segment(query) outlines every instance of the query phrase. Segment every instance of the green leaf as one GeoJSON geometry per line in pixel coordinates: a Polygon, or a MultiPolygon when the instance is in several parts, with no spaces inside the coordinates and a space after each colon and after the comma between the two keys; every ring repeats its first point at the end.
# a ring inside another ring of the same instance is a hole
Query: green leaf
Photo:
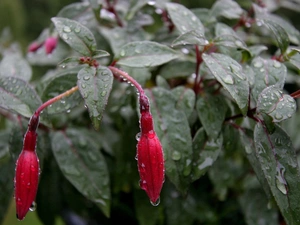
{"type": "Polygon", "coordinates": [[[289,39],[288,35],[283,27],[272,20],[268,19],[260,19],[259,22],[260,22],[268,28],[273,34],[281,51],[281,54],[284,54],[286,51],[289,45],[289,39]]]}
{"type": "Polygon", "coordinates": [[[130,2],[130,6],[126,16],[126,20],[131,20],[138,11],[147,4],[148,0],[131,0],[130,2]]]}
{"type": "Polygon", "coordinates": [[[258,98],[257,107],[257,111],[258,113],[262,112],[267,114],[273,118],[273,122],[280,122],[291,117],[295,112],[296,110],[296,103],[294,99],[294,98],[289,95],[283,93],[280,88],[279,88],[275,86],[271,86],[269,87],[268,87],[262,91],[258,98]]]}
{"type": "Polygon", "coordinates": [[[118,54],[120,49],[121,48],[126,44],[134,41],[138,41],[147,40],[148,38],[144,30],[139,27],[140,28],[129,29],[122,27],[116,27],[112,29],[101,27],[100,30],[101,33],[109,43],[112,50],[114,54],[118,54]]]}
{"type": "MultiPolygon", "coordinates": [[[[76,73],[77,69],[72,71],[68,70],[67,74],[62,74],[55,77],[48,83],[43,92],[42,97],[43,101],[46,101],[57,96],[62,93],[70,89],[75,86],[76,86],[77,76],[76,78],[76,73]]],[[[81,101],[80,95],[77,91],[71,95],[65,97],[59,101],[54,103],[48,107],[47,108],[47,112],[48,114],[52,114],[66,112],[70,112],[70,110],[77,106],[81,101]]]]}
{"type": "Polygon", "coordinates": [[[187,61],[180,61],[174,60],[162,66],[161,70],[160,70],[159,74],[166,79],[176,78],[185,77],[191,76],[195,71],[196,65],[195,63],[187,61]]]}
{"type": "Polygon", "coordinates": [[[87,198],[94,202],[102,211],[108,217],[110,213],[110,198],[109,175],[106,162],[98,147],[97,140],[92,139],[85,131],[84,129],[68,129],[64,131],[53,132],[51,135],[51,145],[56,160],[63,174],[74,186],[81,193],[87,198]]]}
{"type": "Polygon", "coordinates": [[[86,27],[79,23],[73,20],[67,19],[65,18],[55,17],[51,19],[55,26],[57,31],[62,39],[63,40],[72,48],[83,55],[88,56],[92,56],[96,50],[97,47],[95,38],[91,31],[86,27]]]}
{"type": "Polygon", "coordinates": [[[80,15],[82,15],[86,12],[87,12],[90,6],[90,5],[85,2],[76,2],[78,3],[73,3],[68,5],[64,7],[58,12],[57,17],[61,17],[65,18],[74,19],[72,20],[78,19],[79,14],[80,15]]]}
{"type": "Polygon", "coordinates": [[[193,45],[198,45],[200,46],[209,44],[208,40],[206,39],[204,35],[195,30],[191,30],[184,33],[182,34],[172,42],[172,47],[180,45],[188,45],[186,44],[193,45]]]}
{"type": "Polygon", "coordinates": [[[254,171],[259,182],[268,198],[268,199],[272,199],[272,194],[270,188],[266,179],[263,172],[263,169],[256,154],[253,137],[253,131],[251,130],[245,129],[243,130],[239,130],[240,136],[240,140],[243,147],[244,145],[244,151],[245,149],[246,156],[254,171]]]}
{"type": "Polygon", "coordinates": [[[195,217],[193,216],[195,215],[193,209],[195,209],[197,203],[193,197],[195,197],[189,194],[185,196],[182,196],[169,182],[165,182],[164,185],[164,191],[162,195],[163,199],[164,206],[164,214],[166,218],[166,225],[190,225],[194,224],[195,217]]]}
{"type": "Polygon", "coordinates": [[[0,107],[1,107],[15,113],[21,114],[23,116],[30,118],[34,112],[42,103],[40,98],[32,87],[25,81],[19,78],[15,77],[0,77],[0,107]]]}
{"type": "Polygon", "coordinates": [[[9,54],[5,55],[0,64],[0,77],[11,77],[11,76],[20,78],[26,81],[28,81],[31,79],[32,75],[32,70],[29,64],[28,63],[21,55],[17,54],[9,54]]]}
{"type": "Polygon", "coordinates": [[[9,137],[9,132],[4,131],[0,131],[0,174],[1,172],[0,181],[0,187],[2,193],[4,193],[0,195],[0,223],[2,224],[3,221],[5,217],[11,201],[12,200],[13,192],[13,186],[14,188],[13,181],[15,164],[11,157],[9,153],[9,147],[8,143],[9,137]]]}
{"type": "Polygon", "coordinates": [[[249,85],[243,70],[242,66],[232,58],[223,54],[213,53],[209,55],[205,54],[202,56],[205,63],[209,69],[215,77],[230,94],[232,97],[234,99],[244,115],[246,114],[248,106],[249,89],[249,85]]]}
{"type": "Polygon", "coordinates": [[[222,136],[221,136],[214,140],[215,139],[208,139],[204,129],[200,128],[196,133],[193,139],[193,165],[192,172],[191,176],[193,181],[197,180],[206,173],[216,160],[218,157],[222,148],[223,140],[222,136]]]}
{"type": "Polygon", "coordinates": [[[177,188],[180,192],[185,193],[187,190],[189,183],[189,176],[191,172],[192,150],[192,140],[188,121],[184,113],[176,108],[176,98],[170,91],[160,88],[154,88],[151,90],[147,90],[147,94],[150,100],[151,110],[154,119],[155,129],[161,141],[164,150],[166,174],[170,180],[177,188]]]}
{"type": "Polygon", "coordinates": [[[255,75],[255,79],[253,84],[252,93],[251,93],[255,101],[256,100],[257,100],[259,95],[266,87],[274,85],[281,89],[282,89],[284,85],[287,72],[285,65],[275,60],[269,59],[264,59],[260,57],[256,57],[258,58],[253,59],[251,65],[252,68],[255,75]]]}
{"type": "Polygon", "coordinates": [[[227,105],[224,101],[223,96],[213,96],[208,94],[198,99],[196,105],[198,116],[208,136],[214,139],[218,137],[220,132],[222,128],[223,122],[224,122],[227,109],[227,105]]]}
{"type": "Polygon", "coordinates": [[[213,40],[213,43],[216,45],[238,48],[242,49],[247,50],[247,46],[244,42],[236,33],[232,28],[225,24],[221,23],[217,23],[215,26],[215,32],[216,36],[213,40]]]}
{"type": "Polygon", "coordinates": [[[267,180],[273,195],[283,216],[288,224],[298,224],[300,212],[299,203],[300,196],[299,192],[300,184],[300,173],[295,150],[289,137],[280,127],[276,125],[273,133],[267,133],[261,124],[257,123],[255,127],[254,134],[256,153],[262,166],[264,174],[267,180]]]}
{"type": "Polygon", "coordinates": [[[242,8],[240,7],[238,3],[232,0],[219,0],[215,2],[211,9],[211,16],[218,17],[222,16],[229,19],[236,19],[240,18],[240,17],[243,12],[242,8]]]}
{"type": "Polygon", "coordinates": [[[167,80],[159,75],[157,75],[155,80],[157,88],[158,87],[164,88],[166,89],[170,89],[170,87],[169,83],[166,81],[167,80]]]}
{"type": "Polygon", "coordinates": [[[77,84],[82,97],[83,97],[88,110],[94,127],[97,131],[99,129],[101,120],[112,88],[113,78],[112,72],[108,68],[104,67],[98,67],[97,69],[94,67],[86,67],[79,71],[77,78],[78,78],[77,84]]]}
{"type": "Polygon", "coordinates": [[[117,64],[132,67],[152,67],[161,65],[170,61],[178,57],[176,52],[172,49],[165,45],[160,44],[155,42],[145,41],[135,41],[137,42],[132,42],[125,45],[121,48],[115,58],[117,60],[117,64]]]}
{"type": "Polygon", "coordinates": [[[261,53],[262,52],[268,50],[268,48],[266,46],[262,45],[253,45],[248,47],[248,51],[249,51],[252,57],[256,57],[260,55],[261,53]]]}
{"type": "Polygon", "coordinates": [[[167,10],[171,18],[171,19],[181,34],[183,34],[189,31],[194,30],[197,32],[197,35],[204,36],[205,31],[204,27],[199,19],[195,16],[196,15],[184,6],[180,4],[176,3],[166,3],[167,10]]]}
{"type": "Polygon", "coordinates": [[[150,204],[149,203],[149,199],[143,190],[134,190],[134,200],[136,215],[137,220],[138,220],[140,225],[156,225],[163,208],[159,205],[158,207],[154,207],[150,204]]]}
{"type": "Polygon", "coordinates": [[[172,94],[174,95],[177,100],[176,105],[176,109],[180,110],[184,112],[187,118],[189,118],[191,115],[194,109],[195,105],[195,100],[196,98],[195,93],[192,89],[186,88],[183,86],[177,86],[177,87],[171,90],[172,94]]]}
{"type": "Polygon", "coordinates": [[[265,193],[260,189],[249,189],[244,193],[243,193],[239,199],[240,204],[243,212],[245,216],[245,220],[247,224],[248,225],[255,225],[259,224],[264,225],[277,225],[279,224],[278,215],[276,208],[272,207],[273,208],[268,208],[269,201],[266,197],[265,193]]]}

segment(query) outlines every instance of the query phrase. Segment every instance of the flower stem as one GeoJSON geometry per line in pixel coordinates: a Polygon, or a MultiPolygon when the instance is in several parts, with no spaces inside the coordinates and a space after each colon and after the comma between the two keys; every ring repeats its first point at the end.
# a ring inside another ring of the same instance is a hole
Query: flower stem
{"type": "Polygon", "coordinates": [[[141,85],[133,78],[127,73],[126,72],[119,69],[115,67],[111,66],[107,67],[113,72],[114,76],[119,78],[120,77],[127,80],[128,81],[135,86],[138,91],[140,94],[141,95],[145,95],[144,91],[141,85]]]}
{"type": "Polygon", "coordinates": [[[65,92],[45,102],[40,106],[38,108],[35,112],[35,116],[39,116],[42,111],[47,107],[56,102],[59,100],[60,100],[64,97],[66,97],[72,94],[78,90],[78,86],[74,86],[76,87],[73,87],[65,92]]]}

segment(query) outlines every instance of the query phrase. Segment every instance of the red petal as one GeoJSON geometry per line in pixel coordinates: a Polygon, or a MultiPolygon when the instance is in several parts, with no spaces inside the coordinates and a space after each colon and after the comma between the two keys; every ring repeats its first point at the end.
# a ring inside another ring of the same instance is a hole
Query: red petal
{"type": "Polygon", "coordinates": [[[35,151],[23,150],[20,155],[18,159],[16,164],[15,179],[15,199],[16,205],[17,217],[19,220],[23,220],[33,202],[35,199],[37,191],[39,175],[39,163],[38,158],[35,151]]]}
{"type": "Polygon", "coordinates": [[[140,187],[145,190],[152,203],[156,203],[159,199],[160,193],[163,185],[164,179],[164,163],[163,152],[161,144],[155,132],[152,130],[146,134],[142,134],[139,141],[137,146],[137,150],[138,168],[140,176],[140,187]]]}

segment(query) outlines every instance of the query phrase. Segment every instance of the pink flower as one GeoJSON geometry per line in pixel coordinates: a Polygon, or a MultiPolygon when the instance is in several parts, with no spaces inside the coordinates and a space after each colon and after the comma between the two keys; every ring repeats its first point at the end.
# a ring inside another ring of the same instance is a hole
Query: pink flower
{"type": "Polygon", "coordinates": [[[29,45],[28,50],[28,52],[36,52],[43,44],[44,43],[33,42],[29,45]]]}
{"type": "Polygon", "coordinates": [[[51,54],[56,47],[57,45],[58,39],[55,37],[48,37],[45,41],[44,45],[45,47],[46,54],[51,54]]]}
{"type": "Polygon", "coordinates": [[[16,211],[16,215],[19,220],[25,219],[24,218],[32,204],[35,199],[37,191],[38,186],[39,174],[39,161],[35,150],[36,146],[36,142],[37,136],[36,132],[28,130],[25,135],[23,148],[16,163],[15,178],[14,180],[15,184],[15,193],[16,211]]]}

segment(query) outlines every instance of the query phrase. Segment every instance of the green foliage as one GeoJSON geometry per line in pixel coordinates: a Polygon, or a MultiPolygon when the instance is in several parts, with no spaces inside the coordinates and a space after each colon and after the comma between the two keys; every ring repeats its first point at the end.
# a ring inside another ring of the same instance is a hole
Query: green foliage
{"type": "MultiPolygon", "coordinates": [[[[13,196],[15,162],[21,150],[27,121],[43,102],[55,99],[42,111],[38,134],[37,152],[40,160],[41,170],[37,199],[37,214],[43,224],[53,225],[58,218],[66,221],[76,217],[88,224],[119,224],[125,221],[129,224],[154,225],[200,224],[295,225],[300,222],[300,174],[298,162],[300,144],[298,135],[300,115],[298,110],[300,63],[300,41],[299,22],[292,16],[299,13],[299,3],[291,2],[292,6],[283,1],[270,0],[265,4],[261,1],[235,1],[231,0],[201,1],[151,1],[140,0],[104,1],[89,0],[66,5],[56,14],[52,11],[47,20],[49,24],[39,27],[40,36],[29,42],[32,36],[13,39],[7,29],[3,29],[0,38],[0,175],[0,223],[4,220],[13,196]],[[142,87],[148,96],[155,129],[163,147],[165,164],[165,180],[158,207],[154,207],[139,186],[137,163],[135,159],[139,127],[139,106],[137,97],[142,87]],[[59,39],[52,53],[46,55],[45,42],[50,36],[59,39]],[[32,43],[36,43],[39,47],[24,54],[22,50],[32,43]],[[25,42],[26,47],[15,44],[25,42]],[[63,93],[63,97],[54,99],[63,93]]],[[[15,30],[21,24],[19,19],[12,27],[13,33],[23,33],[15,30]]],[[[32,12],[32,7],[19,14],[32,12]]],[[[79,221],[67,221],[74,224],[79,221]]]]}

